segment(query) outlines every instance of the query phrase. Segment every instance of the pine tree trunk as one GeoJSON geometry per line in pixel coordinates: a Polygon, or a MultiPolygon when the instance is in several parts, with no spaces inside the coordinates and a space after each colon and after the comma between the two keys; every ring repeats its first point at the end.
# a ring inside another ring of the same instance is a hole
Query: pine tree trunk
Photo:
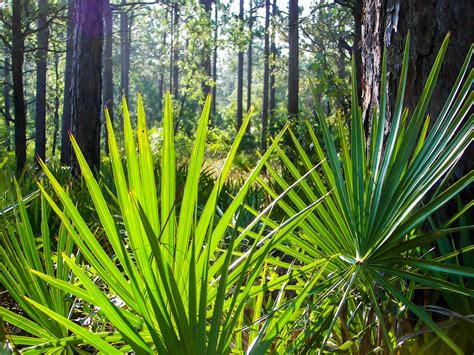
{"type": "MultiPolygon", "coordinates": [[[[129,100],[129,82],[130,60],[130,45],[129,22],[129,16],[124,7],[124,9],[120,15],[120,47],[121,49],[120,54],[121,62],[120,89],[121,95],[125,95],[126,99],[129,100]]],[[[122,5],[126,4],[127,0],[122,0],[121,3],[122,5]]]]}
{"type": "MultiPolygon", "coordinates": [[[[102,71],[103,27],[103,5],[102,0],[77,0],[75,15],[74,50],[72,90],[72,119],[73,133],[86,160],[93,171],[98,172],[100,165],[100,126],[102,71]]],[[[73,174],[76,175],[80,174],[76,159],[73,158],[72,166],[73,174]]]]}
{"type": "Polygon", "coordinates": [[[74,15],[76,0],[68,0],[66,43],[66,55],[64,77],[63,111],[61,133],[61,165],[71,165],[71,155],[72,157],[71,144],[69,134],[72,130],[72,119],[71,88],[72,74],[73,54],[74,44],[73,40],[74,36],[74,15]]]}
{"type": "Polygon", "coordinates": [[[250,10],[249,27],[249,31],[250,35],[247,53],[247,113],[250,109],[252,104],[252,75],[253,53],[253,26],[254,18],[252,14],[252,5],[250,5],[251,9],[250,10]]]}
{"type": "Polygon", "coordinates": [[[37,45],[38,47],[36,55],[37,68],[36,83],[36,106],[35,129],[35,154],[38,159],[45,160],[46,150],[46,86],[47,64],[47,58],[49,35],[49,30],[46,17],[47,15],[48,0],[38,0],[38,11],[39,13],[37,21],[38,30],[37,35],[37,45]]]}
{"type": "Polygon", "coordinates": [[[23,73],[24,51],[24,35],[22,31],[21,23],[23,8],[22,0],[12,0],[12,70],[13,94],[15,121],[15,144],[16,166],[16,171],[17,175],[21,174],[24,168],[26,161],[26,110],[24,94],[23,73]]]}
{"type": "Polygon", "coordinates": [[[296,119],[298,116],[299,105],[298,107],[299,91],[299,47],[298,26],[299,17],[298,0],[289,0],[289,30],[288,39],[289,43],[288,86],[288,111],[289,119],[296,119]]]}
{"type": "MultiPolygon", "coordinates": [[[[408,1],[392,0],[378,0],[374,1],[364,0],[362,4],[363,8],[362,29],[362,51],[363,85],[362,106],[364,118],[369,122],[374,108],[378,105],[380,90],[380,77],[383,49],[386,45],[388,52],[388,105],[387,128],[390,121],[390,114],[393,110],[401,67],[404,45],[409,31],[411,36],[409,69],[405,99],[405,104],[412,113],[418,100],[442,42],[448,32],[451,32],[451,38],[428,110],[431,117],[436,118],[447,98],[465,57],[474,39],[474,35],[471,28],[474,20],[474,2],[467,0],[461,0],[454,2],[447,0],[412,0],[408,1]]],[[[367,131],[369,131],[370,124],[366,124],[367,131]]]]}
{"type": "MultiPolygon", "coordinates": [[[[113,17],[112,10],[110,6],[110,0],[104,0],[104,34],[105,40],[103,64],[104,65],[103,78],[103,106],[107,109],[111,122],[114,123],[114,109],[113,86],[113,17]]],[[[105,150],[108,154],[108,145],[107,143],[108,137],[105,123],[104,122],[105,150]]]]}
{"type": "MultiPolygon", "coordinates": [[[[365,0],[361,3],[363,7],[362,30],[362,54],[363,84],[362,104],[366,133],[370,132],[370,119],[374,108],[378,105],[380,89],[380,73],[383,49],[386,45],[388,52],[388,96],[386,127],[386,132],[388,131],[395,102],[405,41],[409,32],[411,37],[408,74],[404,105],[409,109],[409,119],[418,101],[442,42],[447,34],[451,32],[450,40],[439,76],[427,111],[433,124],[444,105],[470,47],[474,41],[472,26],[474,22],[474,2],[470,0],[451,1],[447,0],[411,0],[407,1],[393,0],[379,0],[373,1],[365,0]]],[[[474,160],[467,158],[460,161],[455,174],[459,177],[474,169],[474,160]]],[[[472,200],[473,188],[471,187],[463,192],[462,198],[466,201],[472,200]]],[[[472,143],[466,151],[466,157],[474,156],[472,143]]]]}
{"type": "Polygon", "coordinates": [[[58,52],[55,52],[54,59],[55,86],[54,109],[53,115],[54,123],[53,139],[52,146],[52,157],[55,157],[57,146],[58,137],[59,129],[59,123],[60,119],[59,115],[60,101],[60,81],[59,66],[60,56],[58,52]]]}
{"type": "Polygon", "coordinates": [[[11,151],[10,124],[12,119],[11,114],[10,89],[10,72],[11,68],[10,61],[10,57],[11,55],[5,46],[5,56],[3,72],[4,78],[3,94],[4,100],[4,115],[6,131],[5,146],[6,144],[7,151],[11,151]]]}
{"type": "Polygon", "coordinates": [[[269,57],[270,53],[269,44],[269,31],[270,9],[270,0],[265,0],[265,24],[264,31],[265,29],[264,40],[264,65],[263,88],[262,112],[262,116],[261,147],[262,151],[265,151],[267,146],[267,137],[268,121],[269,99],[269,57]]]}
{"type": "MultiPolygon", "coordinates": [[[[361,102],[366,134],[370,133],[371,118],[374,110],[378,104],[380,95],[381,73],[382,58],[384,42],[385,17],[387,5],[387,0],[377,0],[371,1],[367,0],[363,0],[362,37],[361,49],[363,74],[362,85],[362,100],[361,102]]],[[[392,97],[392,92],[387,95],[389,101],[392,97]]]]}
{"type": "MultiPolygon", "coordinates": [[[[272,6],[271,37],[271,44],[270,49],[271,53],[270,70],[270,87],[269,110],[270,122],[272,123],[274,121],[276,105],[276,86],[275,88],[276,81],[275,77],[276,63],[277,51],[275,39],[275,34],[277,26],[276,22],[277,10],[278,12],[276,0],[273,0],[272,6]]],[[[274,134],[272,127],[275,125],[271,124],[270,127],[270,135],[274,134]]]]}
{"type": "MultiPolygon", "coordinates": [[[[238,131],[242,125],[243,109],[243,75],[244,55],[243,48],[239,42],[238,45],[238,57],[237,80],[237,100],[236,123],[236,130],[238,131]]],[[[239,32],[243,34],[243,24],[244,4],[244,0],[239,0],[239,32]]]]}

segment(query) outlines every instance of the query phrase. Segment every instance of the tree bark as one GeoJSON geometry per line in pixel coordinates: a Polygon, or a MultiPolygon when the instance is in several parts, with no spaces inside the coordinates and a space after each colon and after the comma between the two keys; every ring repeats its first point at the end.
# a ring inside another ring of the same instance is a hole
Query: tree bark
{"type": "Polygon", "coordinates": [[[73,40],[74,34],[74,13],[76,0],[68,0],[67,23],[66,54],[64,78],[63,110],[61,133],[61,165],[71,165],[71,155],[72,157],[71,144],[69,134],[72,130],[72,121],[71,116],[72,116],[71,93],[72,69],[74,44],[73,40]]]}
{"type": "Polygon", "coordinates": [[[289,30],[288,34],[289,48],[288,81],[288,111],[289,119],[296,119],[298,116],[299,105],[298,107],[299,91],[299,46],[298,27],[299,15],[298,0],[289,0],[289,30]]]}
{"type": "Polygon", "coordinates": [[[38,0],[38,15],[37,24],[38,28],[37,37],[37,45],[38,47],[36,55],[37,72],[36,79],[36,103],[35,126],[35,156],[45,162],[46,150],[46,87],[47,65],[47,57],[49,37],[49,30],[47,22],[47,14],[48,0],[38,0]]]}
{"type": "MultiPolygon", "coordinates": [[[[371,119],[374,109],[378,105],[380,93],[382,57],[384,44],[385,16],[387,5],[387,0],[375,0],[373,1],[363,0],[362,39],[361,47],[362,49],[362,65],[363,69],[362,90],[362,109],[366,134],[368,135],[370,131],[371,119]]],[[[391,92],[387,97],[387,101],[391,99],[391,92]]],[[[398,12],[396,16],[398,19],[398,12]]]]}
{"type": "MultiPolygon", "coordinates": [[[[121,52],[120,50],[121,64],[121,76],[120,89],[121,95],[125,96],[128,101],[129,97],[129,82],[130,60],[130,45],[129,22],[129,16],[125,8],[124,8],[120,15],[120,44],[121,52]]],[[[127,0],[121,0],[121,4],[123,5],[127,3],[127,0]]]]}
{"type": "Polygon", "coordinates": [[[24,94],[23,72],[24,52],[24,35],[22,31],[22,23],[21,23],[23,8],[22,0],[12,0],[12,69],[13,91],[13,95],[15,119],[15,143],[16,169],[17,176],[21,174],[24,168],[26,161],[26,110],[24,94]]]}
{"type": "MultiPolygon", "coordinates": [[[[103,102],[104,108],[106,108],[109,114],[110,119],[113,124],[114,120],[114,109],[113,86],[113,19],[112,10],[110,4],[110,0],[104,0],[104,34],[105,40],[103,64],[104,65],[103,78],[103,102]]],[[[108,143],[107,145],[108,138],[106,126],[104,122],[105,150],[108,154],[108,143]]]]}
{"type": "Polygon", "coordinates": [[[11,150],[10,125],[11,119],[12,121],[11,112],[10,89],[10,72],[11,68],[10,63],[10,57],[11,55],[5,46],[5,62],[3,70],[4,80],[3,92],[4,102],[4,115],[6,130],[6,135],[5,144],[8,152],[11,150]]]}
{"type": "MultiPolygon", "coordinates": [[[[467,0],[461,0],[454,2],[447,0],[411,0],[407,1],[393,0],[380,0],[372,1],[364,0],[362,4],[363,8],[362,35],[362,56],[363,78],[362,111],[366,122],[370,121],[374,107],[378,106],[380,90],[380,77],[383,49],[386,45],[388,52],[388,105],[387,126],[390,121],[390,114],[393,110],[401,67],[405,40],[409,32],[411,37],[409,68],[407,83],[405,105],[413,112],[442,42],[448,32],[451,32],[451,38],[428,110],[431,117],[436,118],[447,98],[465,57],[474,39],[474,35],[471,29],[474,18],[474,2],[467,0]]],[[[370,132],[370,124],[365,126],[370,132]]]]}
{"type": "MultiPolygon", "coordinates": [[[[366,122],[365,127],[367,136],[371,129],[370,119],[375,107],[379,104],[380,84],[380,76],[383,48],[387,46],[388,58],[388,70],[386,132],[388,132],[395,103],[397,86],[398,86],[405,41],[409,32],[411,39],[409,64],[404,106],[409,109],[409,118],[417,103],[443,40],[448,32],[452,33],[439,76],[428,107],[428,113],[434,122],[444,105],[470,47],[474,41],[474,33],[471,26],[474,21],[474,2],[469,0],[450,1],[446,0],[379,0],[373,1],[365,0],[361,3],[363,7],[362,30],[362,57],[363,79],[362,110],[366,122]]],[[[459,177],[474,169],[474,160],[469,158],[460,160],[455,174],[459,177]]],[[[473,188],[469,187],[461,196],[466,201],[472,200],[473,188]]],[[[474,147],[471,143],[466,152],[466,157],[473,157],[474,147]]]]}
{"type": "MultiPolygon", "coordinates": [[[[243,76],[244,54],[242,45],[239,40],[238,47],[238,57],[237,80],[237,105],[236,116],[236,131],[238,132],[242,124],[243,110],[243,76]]],[[[241,35],[243,32],[243,24],[244,4],[244,0],[239,0],[239,31],[241,35]]]]}
{"type": "MultiPolygon", "coordinates": [[[[72,89],[72,113],[73,133],[86,160],[93,171],[98,172],[100,165],[100,125],[102,73],[103,27],[103,0],[77,0],[75,15],[74,52],[72,89]]],[[[76,175],[80,174],[76,159],[73,158],[72,166],[73,174],[76,175]]]]}
{"type": "Polygon", "coordinates": [[[268,126],[269,94],[269,57],[270,53],[269,44],[269,31],[270,9],[270,0],[265,0],[265,24],[264,31],[265,29],[264,40],[264,68],[263,85],[262,120],[261,143],[261,147],[262,151],[265,151],[267,146],[267,130],[268,126]]]}

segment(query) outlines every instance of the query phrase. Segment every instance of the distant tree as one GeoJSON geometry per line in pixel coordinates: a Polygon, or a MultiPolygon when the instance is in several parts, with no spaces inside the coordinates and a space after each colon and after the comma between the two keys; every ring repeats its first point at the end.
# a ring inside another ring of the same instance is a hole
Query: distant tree
{"type": "Polygon", "coordinates": [[[335,3],[349,10],[352,16],[353,20],[352,47],[346,41],[348,37],[341,37],[337,38],[338,43],[341,53],[341,59],[339,69],[340,75],[345,70],[343,63],[342,54],[344,50],[350,50],[355,60],[358,93],[359,99],[360,99],[362,92],[362,60],[361,56],[362,34],[362,0],[335,0],[335,3]]]}
{"type": "Polygon", "coordinates": [[[261,147],[262,151],[265,151],[267,146],[268,114],[269,106],[269,76],[270,46],[269,44],[270,38],[269,34],[270,30],[270,0],[265,0],[265,8],[264,39],[264,63],[263,86],[262,113],[262,119],[261,142],[261,147]]]}
{"type": "MultiPolygon", "coordinates": [[[[120,94],[125,96],[128,101],[129,97],[129,85],[130,61],[131,33],[129,29],[129,20],[128,7],[122,6],[122,11],[120,14],[120,57],[121,61],[120,82],[120,94]]],[[[121,5],[125,5],[127,4],[127,0],[121,0],[121,5]]]]}
{"type": "Polygon", "coordinates": [[[211,112],[213,119],[213,123],[215,124],[216,117],[217,113],[217,84],[216,86],[217,80],[217,64],[218,56],[217,58],[218,46],[218,35],[219,31],[218,18],[218,11],[219,9],[217,1],[215,1],[214,8],[214,27],[213,50],[213,54],[212,75],[212,79],[214,84],[212,88],[212,95],[211,112]]]}
{"type": "Polygon", "coordinates": [[[297,118],[299,108],[298,103],[299,105],[299,38],[298,32],[299,20],[299,15],[298,0],[289,0],[288,35],[289,52],[288,65],[288,114],[290,119],[297,118]]]}
{"type": "Polygon", "coordinates": [[[173,50],[175,34],[174,17],[174,7],[172,7],[167,9],[167,16],[169,27],[170,44],[169,59],[169,81],[168,90],[170,93],[173,92],[173,78],[172,74],[174,69],[174,52],[173,50]]]}
{"type": "Polygon", "coordinates": [[[61,88],[61,79],[59,70],[60,62],[60,54],[55,47],[53,47],[54,51],[54,80],[55,86],[54,93],[55,91],[54,99],[53,120],[53,124],[54,130],[53,130],[52,153],[52,157],[55,157],[56,153],[58,138],[60,123],[60,116],[59,112],[60,108],[61,88]]]}
{"type": "Polygon", "coordinates": [[[162,42],[160,52],[160,68],[158,86],[158,110],[161,112],[163,108],[164,92],[165,70],[164,60],[164,56],[166,45],[167,31],[164,31],[162,35],[162,42]]]}
{"type": "Polygon", "coordinates": [[[72,131],[72,115],[71,92],[72,75],[73,71],[74,29],[75,4],[77,0],[68,0],[67,7],[67,19],[66,42],[66,53],[64,75],[63,113],[62,115],[61,138],[61,156],[60,160],[62,165],[70,165],[72,156],[71,145],[69,135],[72,131]]]}
{"type": "Polygon", "coordinates": [[[46,96],[47,62],[49,35],[49,28],[47,20],[48,4],[48,0],[38,0],[37,37],[37,47],[38,45],[36,56],[37,69],[36,76],[36,89],[35,134],[35,155],[44,162],[46,154],[46,96]]]}
{"type": "MultiPolygon", "coordinates": [[[[103,64],[104,68],[103,73],[103,102],[104,108],[107,108],[111,121],[114,122],[114,102],[113,91],[114,87],[113,78],[113,15],[109,0],[104,0],[104,36],[105,40],[103,60],[103,64]]],[[[106,140],[107,142],[107,133],[104,123],[104,129],[106,140]]],[[[106,152],[108,152],[108,145],[106,142],[105,147],[106,152]]]]}
{"type": "Polygon", "coordinates": [[[15,144],[16,170],[17,174],[21,174],[24,168],[26,161],[26,110],[24,94],[23,69],[25,44],[25,37],[22,28],[23,6],[23,0],[12,0],[12,23],[11,27],[12,31],[12,72],[13,90],[15,133],[15,144]]]}
{"type": "MultiPolygon", "coordinates": [[[[271,37],[270,42],[271,42],[270,49],[271,54],[270,67],[270,87],[269,110],[270,122],[274,121],[276,105],[276,80],[275,76],[276,66],[277,53],[276,40],[275,35],[276,37],[277,22],[277,14],[278,10],[277,5],[277,1],[273,0],[272,7],[271,33],[271,37]]],[[[274,134],[271,130],[269,134],[274,134]]],[[[271,126],[273,128],[273,122],[271,126]]]]}
{"type": "MultiPolygon", "coordinates": [[[[243,110],[243,76],[244,68],[243,70],[244,62],[244,56],[243,47],[241,44],[240,36],[239,35],[238,50],[237,78],[237,96],[236,127],[237,132],[242,124],[243,110]]],[[[244,0],[239,0],[239,34],[242,35],[244,30],[243,26],[244,22],[244,0]]]]}
{"type": "Polygon", "coordinates": [[[179,3],[175,2],[173,5],[173,28],[174,36],[172,46],[173,65],[172,68],[172,80],[173,94],[176,100],[179,96],[179,67],[178,63],[180,59],[179,42],[180,38],[179,22],[180,16],[180,12],[179,3]]]}
{"type": "MultiPolygon", "coordinates": [[[[103,30],[103,0],[76,0],[74,40],[72,94],[72,123],[73,133],[89,165],[93,170],[98,171],[100,164],[100,133],[102,70],[103,30]]],[[[76,160],[73,156],[72,168],[74,174],[80,174],[76,160]]]]}
{"type": "MultiPolygon", "coordinates": [[[[205,98],[211,91],[211,87],[209,84],[209,78],[211,78],[211,59],[210,46],[207,40],[204,39],[202,48],[203,56],[202,66],[204,70],[205,76],[202,86],[203,94],[205,98]]],[[[205,17],[208,23],[210,24],[211,15],[211,11],[213,0],[199,0],[199,4],[203,7],[205,17]]]]}
{"type": "Polygon", "coordinates": [[[6,131],[6,135],[5,144],[8,152],[11,150],[10,127],[10,122],[12,121],[11,112],[10,89],[11,84],[10,81],[10,72],[11,68],[10,61],[10,54],[8,48],[5,46],[4,50],[5,54],[3,66],[3,78],[4,82],[3,85],[3,89],[4,107],[3,112],[5,123],[6,131]]]}
{"type": "Polygon", "coordinates": [[[248,23],[249,39],[247,53],[247,113],[250,109],[252,104],[252,76],[253,54],[253,26],[255,19],[253,13],[253,1],[251,0],[249,2],[249,16],[248,23]]]}

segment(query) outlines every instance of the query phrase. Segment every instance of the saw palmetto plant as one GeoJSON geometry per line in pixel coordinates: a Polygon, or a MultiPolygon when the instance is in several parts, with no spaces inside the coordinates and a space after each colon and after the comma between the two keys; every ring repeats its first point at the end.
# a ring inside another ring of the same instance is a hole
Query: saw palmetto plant
{"type": "MultiPolygon", "coordinates": [[[[462,208],[438,228],[431,229],[426,220],[471,183],[474,175],[472,171],[452,182],[451,173],[472,140],[473,69],[471,64],[472,47],[465,61],[455,85],[442,110],[431,126],[426,112],[448,42],[448,36],[442,46],[415,110],[411,112],[403,108],[408,67],[409,39],[406,44],[396,104],[391,119],[390,133],[384,138],[384,127],[387,116],[386,104],[387,58],[384,54],[380,106],[373,120],[370,144],[367,148],[361,113],[357,100],[356,84],[353,76],[351,129],[349,141],[345,140],[343,123],[339,122],[338,133],[342,145],[338,148],[321,108],[316,105],[323,142],[319,141],[312,127],[308,125],[316,157],[307,154],[290,129],[290,134],[303,165],[311,172],[298,190],[289,192],[287,197],[279,202],[279,206],[289,217],[320,196],[332,192],[299,226],[285,241],[294,261],[291,268],[295,274],[304,269],[307,274],[299,279],[305,286],[322,271],[325,277],[314,283],[313,290],[299,289],[300,295],[306,292],[306,300],[288,303],[294,320],[288,323],[286,329],[268,330],[266,338],[271,341],[256,343],[255,350],[267,351],[275,336],[289,340],[280,349],[350,350],[363,353],[384,349],[392,352],[402,343],[397,343],[404,333],[402,322],[408,315],[415,316],[417,330],[426,327],[457,353],[463,352],[423,307],[414,303],[412,297],[416,289],[432,289],[466,298],[474,297],[474,290],[468,288],[465,280],[474,277],[474,269],[449,261],[461,252],[471,250],[470,244],[439,257],[430,252],[430,246],[445,235],[472,230],[471,224],[456,226],[455,221],[472,207],[472,203],[462,208]],[[311,171],[316,163],[320,164],[319,171],[311,171]]],[[[260,181],[272,197],[279,191],[287,189],[288,184],[277,170],[267,163],[267,171],[271,174],[273,185],[260,181]]],[[[295,180],[302,177],[299,167],[281,149],[276,148],[282,163],[295,180]]]]}
{"type": "Polygon", "coordinates": [[[40,198],[40,208],[36,210],[40,214],[41,226],[41,237],[37,238],[33,230],[26,204],[37,194],[33,194],[26,198],[22,198],[17,185],[17,198],[18,202],[14,208],[2,210],[2,230],[0,234],[0,282],[7,291],[12,299],[22,311],[23,315],[7,308],[7,304],[0,306],[0,318],[30,334],[35,337],[18,336],[15,340],[16,345],[31,345],[36,346],[48,339],[56,344],[51,349],[60,349],[68,347],[67,342],[63,341],[69,334],[68,329],[59,322],[52,321],[50,317],[28,302],[27,298],[39,303],[67,319],[73,318],[76,299],[60,289],[50,287],[47,282],[37,278],[33,273],[33,269],[38,270],[49,276],[65,282],[70,280],[70,269],[68,265],[57,260],[53,255],[53,249],[55,254],[62,253],[69,255],[74,251],[74,241],[68,237],[66,229],[62,226],[58,230],[57,241],[53,240],[49,224],[49,207],[44,198],[40,198]],[[8,212],[15,215],[15,223],[10,223],[7,218],[8,212]]]}
{"type": "MultiPolygon", "coordinates": [[[[42,164],[47,179],[56,196],[48,193],[43,185],[39,184],[43,198],[47,200],[80,253],[81,262],[76,254],[58,250],[58,262],[70,269],[72,277],[68,280],[57,277],[32,263],[23,268],[51,287],[75,296],[83,302],[94,306],[112,331],[95,333],[77,324],[48,304],[27,294],[23,297],[23,301],[71,332],[72,336],[60,340],[37,333],[24,352],[39,352],[66,344],[71,345],[85,344],[105,353],[121,353],[131,351],[138,353],[224,353],[245,341],[242,337],[243,318],[249,299],[262,291],[262,283],[256,282],[261,275],[268,254],[277,242],[293,229],[320,201],[315,202],[270,231],[265,226],[264,216],[271,209],[270,205],[241,232],[232,227],[239,222],[235,220],[236,213],[268,157],[278,144],[282,132],[249,175],[227,208],[216,217],[218,196],[229,173],[233,159],[251,117],[251,112],[239,132],[204,207],[197,205],[199,180],[204,158],[204,145],[210,109],[210,98],[206,101],[196,134],[196,140],[190,161],[184,188],[177,190],[171,97],[167,96],[163,124],[164,136],[159,191],[145,125],[145,117],[141,98],[138,103],[137,145],[125,101],[123,105],[124,123],[125,163],[124,167],[111,123],[107,120],[109,148],[116,194],[113,198],[118,206],[119,216],[111,213],[106,197],[72,137],[72,144],[80,166],[82,175],[93,202],[100,226],[94,233],[85,222],[75,203],[46,166],[42,164]],[[105,234],[113,252],[105,248],[96,234],[105,234]],[[257,229],[260,236],[249,243],[248,233],[257,229]]],[[[15,344],[29,344],[22,338],[12,336],[10,341],[15,344]]],[[[15,325],[27,331],[18,320],[15,325]]]]}

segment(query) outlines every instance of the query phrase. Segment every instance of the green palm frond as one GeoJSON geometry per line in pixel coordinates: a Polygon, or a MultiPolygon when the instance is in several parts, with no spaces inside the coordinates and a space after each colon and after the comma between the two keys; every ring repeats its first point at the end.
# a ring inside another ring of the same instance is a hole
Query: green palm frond
{"type": "MultiPolygon", "coordinates": [[[[472,225],[453,230],[443,229],[430,232],[422,232],[424,223],[450,200],[471,184],[474,176],[472,171],[433,195],[432,190],[460,160],[472,139],[472,107],[474,95],[472,89],[474,74],[471,68],[472,46],[446,104],[430,129],[426,112],[448,43],[448,36],[443,43],[413,114],[403,109],[408,67],[409,39],[406,44],[396,103],[391,118],[391,129],[388,137],[384,137],[385,122],[388,118],[386,110],[387,56],[385,51],[383,61],[380,108],[374,118],[370,147],[366,145],[361,112],[358,105],[354,67],[353,74],[351,130],[349,144],[342,138],[341,147],[337,147],[322,110],[316,100],[316,105],[323,142],[318,141],[312,127],[308,127],[317,158],[321,165],[320,171],[312,171],[308,181],[302,183],[298,192],[292,191],[278,206],[290,216],[329,191],[334,191],[299,225],[299,232],[289,236],[284,243],[289,248],[296,248],[293,257],[300,261],[299,268],[303,268],[317,257],[330,260],[327,273],[330,280],[316,282],[307,298],[307,304],[299,312],[322,312],[323,297],[329,297],[334,306],[333,311],[326,314],[327,320],[317,343],[311,343],[321,350],[334,349],[344,336],[344,314],[350,312],[354,322],[359,318],[361,326],[350,329],[362,341],[366,330],[374,329],[372,323],[374,319],[387,347],[392,352],[396,343],[388,321],[389,313],[378,304],[403,304],[458,354],[462,351],[431,318],[425,310],[410,300],[410,290],[417,286],[452,292],[467,297],[474,297],[474,291],[452,281],[451,276],[474,277],[474,269],[446,263],[420,255],[419,250],[450,232],[473,229],[472,225]]],[[[267,162],[267,170],[277,184],[273,188],[263,182],[262,186],[273,196],[288,187],[288,183],[267,162]]],[[[290,129],[289,133],[304,167],[310,171],[315,164],[290,129]]],[[[276,149],[281,161],[294,180],[303,176],[296,165],[281,149],[276,149]]],[[[288,329],[287,336],[295,336],[307,342],[315,338],[315,333],[288,329]]],[[[344,137],[344,123],[338,122],[339,137],[344,137]]],[[[275,330],[268,330],[267,335],[275,340],[275,330]]],[[[312,327],[309,321],[302,328],[312,327]]]]}

